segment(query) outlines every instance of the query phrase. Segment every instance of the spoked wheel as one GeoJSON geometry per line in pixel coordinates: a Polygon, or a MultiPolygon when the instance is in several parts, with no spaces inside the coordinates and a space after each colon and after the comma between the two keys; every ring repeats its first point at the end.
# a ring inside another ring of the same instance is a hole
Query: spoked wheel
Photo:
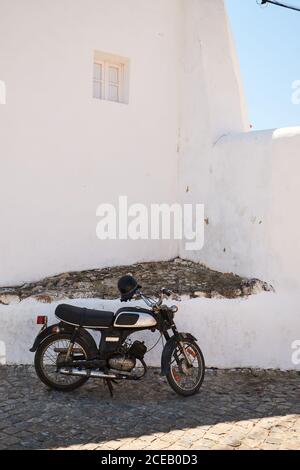
{"type": "Polygon", "coordinates": [[[183,340],[180,345],[178,344],[174,344],[174,348],[170,351],[168,359],[169,369],[168,368],[167,379],[169,384],[176,393],[185,396],[192,396],[198,392],[203,382],[205,374],[205,363],[203,355],[197,344],[188,340],[183,340]]]}
{"type": "MultiPolygon", "coordinates": [[[[87,377],[83,377],[62,375],[58,370],[59,364],[66,360],[67,351],[70,345],[71,337],[72,336],[59,334],[48,338],[39,346],[35,355],[35,369],[38,376],[42,382],[51,388],[60,391],[71,391],[83,385],[88,379],[87,377]]],[[[89,359],[89,354],[88,347],[82,339],[78,338],[73,348],[73,356],[71,356],[70,360],[84,360],[89,359]]]]}

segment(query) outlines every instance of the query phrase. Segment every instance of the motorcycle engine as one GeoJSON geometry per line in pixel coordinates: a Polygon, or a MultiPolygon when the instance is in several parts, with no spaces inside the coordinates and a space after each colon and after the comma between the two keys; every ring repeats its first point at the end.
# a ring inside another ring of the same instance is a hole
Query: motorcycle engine
{"type": "Polygon", "coordinates": [[[126,355],[118,354],[120,355],[116,355],[109,359],[108,363],[109,363],[110,368],[111,368],[115,370],[126,372],[131,372],[131,370],[135,367],[136,363],[136,359],[132,357],[130,357],[126,355]]]}
{"type": "Polygon", "coordinates": [[[131,372],[136,365],[136,360],[143,360],[144,355],[147,351],[147,349],[143,342],[136,341],[129,347],[124,348],[126,352],[114,355],[108,361],[110,368],[116,370],[126,372],[131,372]]]}

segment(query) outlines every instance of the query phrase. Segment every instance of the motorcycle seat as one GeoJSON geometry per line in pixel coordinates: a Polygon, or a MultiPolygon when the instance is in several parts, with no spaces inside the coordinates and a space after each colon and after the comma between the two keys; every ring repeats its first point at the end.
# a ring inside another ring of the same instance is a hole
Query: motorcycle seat
{"type": "Polygon", "coordinates": [[[65,304],[61,304],[56,308],[55,312],[55,316],[62,321],[68,324],[94,329],[100,328],[108,328],[112,326],[114,314],[113,312],[83,308],[65,304]]]}

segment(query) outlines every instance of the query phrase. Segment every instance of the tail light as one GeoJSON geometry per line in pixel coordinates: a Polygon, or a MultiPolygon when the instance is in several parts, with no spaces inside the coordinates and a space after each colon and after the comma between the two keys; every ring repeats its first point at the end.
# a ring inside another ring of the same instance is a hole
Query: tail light
{"type": "Polygon", "coordinates": [[[36,323],[39,325],[43,325],[47,324],[48,318],[47,316],[37,316],[36,323]]]}

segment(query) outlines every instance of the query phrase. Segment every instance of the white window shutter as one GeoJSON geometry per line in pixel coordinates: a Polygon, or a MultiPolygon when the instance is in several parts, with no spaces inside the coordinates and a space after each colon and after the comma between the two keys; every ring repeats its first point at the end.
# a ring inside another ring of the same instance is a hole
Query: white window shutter
{"type": "Polygon", "coordinates": [[[108,99],[112,101],[118,102],[120,99],[120,90],[119,92],[120,84],[120,71],[119,66],[109,65],[108,68],[109,85],[108,88],[108,99]]]}
{"type": "Polygon", "coordinates": [[[102,92],[103,86],[103,64],[99,63],[94,63],[94,67],[93,86],[93,97],[99,99],[101,99],[103,94],[102,92]]]}
{"type": "Polygon", "coordinates": [[[109,66],[109,81],[117,85],[119,84],[119,67],[113,66],[109,66]]]}

